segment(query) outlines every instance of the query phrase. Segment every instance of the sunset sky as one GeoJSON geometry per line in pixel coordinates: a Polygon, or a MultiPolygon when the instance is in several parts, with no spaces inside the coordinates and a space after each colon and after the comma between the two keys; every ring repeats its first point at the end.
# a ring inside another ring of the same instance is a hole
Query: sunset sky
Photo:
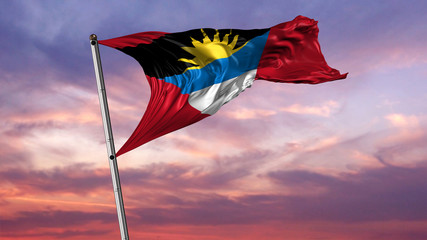
{"type": "MultiPolygon", "coordinates": [[[[0,203],[0,239],[5,240],[63,239],[67,240],[120,239],[120,235],[107,156],[89,40],[89,34],[96,33],[101,40],[144,31],[176,32],[205,27],[250,29],[270,27],[302,15],[319,21],[319,42],[327,62],[332,67],[349,74],[347,79],[318,85],[282,84],[259,81],[214,115],[195,124],[152,141],[118,158],[130,239],[159,240],[184,240],[383,239],[427,239],[427,1],[343,1],[321,0],[284,1],[232,0],[198,1],[82,1],[0,1],[0,203]]],[[[123,145],[140,120],[150,96],[150,90],[140,66],[134,59],[112,48],[100,46],[101,55],[116,146],[117,150],[123,145]]]]}

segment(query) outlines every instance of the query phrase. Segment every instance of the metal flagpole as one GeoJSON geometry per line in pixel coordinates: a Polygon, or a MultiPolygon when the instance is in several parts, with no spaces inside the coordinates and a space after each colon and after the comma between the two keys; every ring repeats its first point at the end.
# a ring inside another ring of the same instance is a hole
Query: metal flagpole
{"type": "Polygon", "coordinates": [[[99,100],[100,104],[106,142],[109,159],[109,163],[110,167],[115,198],[121,237],[122,240],[129,240],[127,225],[123,200],[121,188],[118,168],[116,155],[109,112],[105,87],[102,68],[101,63],[98,43],[96,34],[92,34],[90,37],[90,41],[93,59],[94,66],[96,77],[98,89],[99,100]]]}

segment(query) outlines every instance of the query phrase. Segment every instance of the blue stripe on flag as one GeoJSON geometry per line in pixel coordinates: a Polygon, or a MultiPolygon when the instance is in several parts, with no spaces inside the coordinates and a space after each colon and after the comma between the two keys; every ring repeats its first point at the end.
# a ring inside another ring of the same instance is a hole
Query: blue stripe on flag
{"type": "Polygon", "coordinates": [[[188,94],[205,88],[214,84],[220,83],[222,82],[238,76],[250,70],[256,69],[257,67],[267,40],[269,32],[252,39],[241,49],[228,58],[217,59],[200,69],[192,69],[188,70],[182,74],[163,78],[165,82],[172,83],[180,88],[182,94],[188,94]]]}

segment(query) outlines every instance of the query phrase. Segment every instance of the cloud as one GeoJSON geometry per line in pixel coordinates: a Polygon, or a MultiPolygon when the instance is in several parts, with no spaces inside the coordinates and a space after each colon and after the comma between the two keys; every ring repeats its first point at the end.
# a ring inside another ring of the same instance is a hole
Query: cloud
{"type": "Polygon", "coordinates": [[[14,239],[19,238],[40,238],[53,237],[62,239],[67,238],[75,237],[79,237],[79,239],[82,239],[82,237],[101,237],[111,232],[111,230],[95,230],[91,229],[87,230],[69,230],[57,231],[55,228],[53,231],[49,231],[43,230],[45,231],[32,232],[28,231],[28,232],[20,230],[17,230],[13,232],[6,232],[2,233],[2,236],[6,238],[9,237],[14,239]]]}
{"type": "Polygon", "coordinates": [[[257,119],[271,116],[276,114],[276,112],[271,110],[255,109],[249,109],[241,108],[243,109],[239,109],[236,111],[230,111],[225,113],[225,115],[231,118],[239,120],[246,119],[257,119]]]}
{"type": "Polygon", "coordinates": [[[412,167],[425,160],[424,158],[426,151],[422,144],[426,141],[425,121],[423,117],[411,115],[392,114],[382,119],[377,118],[379,127],[372,128],[372,127],[352,133],[347,129],[345,134],[338,129],[334,132],[327,131],[324,133],[317,134],[313,137],[302,138],[291,142],[294,146],[291,161],[284,163],[289,169],[300,169],[311,170],[315,169],[319,173],[328,173],[335,174],[341,172],[357,172],[362,169],[383,167],[386,164],[403,167],[412,167]]]}
{"type": "Polygon", "coordinates": [[[273,181],[282,186],[293,188],[304,188],[308,191],[313,191],[318,193],[317,195],[300,196],[296,195],[287,197],[283,196],[279,197],[284,205],[290,210],[287,214],[295,220],[322,220],[352,222],[365,221],[384,221],[397,219],[405,221],[426,221],[425,203],[427,200],[427,195],[424,190],[427,186],[423,178],[427,171],[426,164],[413,168],[387,167],[365,170],[356,174],[342,174],[336,177],[305,171],[276,171],[272,172],[267,176],[273,181]],[[320,187],[324,190],[319,193],[316,189],[320,187]]]}
{"type": "Polygon", "coordinates": [[[417,127],[419,126],[419,122],[418,117],[413,115],[407,116],[406,116],[402,114],[398,114],[394,113],[396,114],[390,114],[384,117],[393,125],[391,126],[400,127],[417,127]]]}
{"type": "MultiPolygon", "coordinates": [[[[129,194],[141,194],[139,189],[148,190],[177,191],[181,192],[192,191],[201,191],[207,189],[227,189],[233,186],[233,182],[251,175],[251,170],[254,165],[259,165],[268,160],[273,153],[266,150],[253,150],[236,155],[222,156],[218,155],[213,158],[215,164],[212,166],[207,166],[203,164],[157,163],[145,165],[139,168],[128,168],[120,169],[120,173],[123,187],[129,190],[129,194]]],[[[0,169],[0,177],[7,186],[8,189],[12,189],[11,194],[2,197],[17,197],[55,194],[56,196],[67,195],[72,195],[84,197],[93,194],[98,194],[110,191],[111,185],[111,178],[109,170],[104,168],[97,168],[90,164],[74,164],[64,167],[57,167],[45,169],[29,169],[25,166],[18,168],[17,166],[0,169]]]]}
{"type": "MultiPolygon", "coordinates": [[[[301,221],[335,221],[354,222],[399,220],[406,221],[426,221],[425,204],[427,197],[424,190],[427,186],[424,180],[427,170],[425,162],[412,168],[385,166],[381,168],[363,170],[357,173],[344,173],[337,175],[327,175],[304,170],[276,170],[259,176],[261,181],[264,177],[276,184],[276,190],[269,193],[241,193],[234,196],[223,191],[227,188],[234,187],[236,191],[240,191],[238,185],[232,185],[233,181],[245,178],[251,172],[241,172],[249,167],[233,168],[233,164],[227,164],[230,169],[207,171],[202,169],[162,164],[148,166],[144,169],[129,169],[121,172],[122,183],[130,214],[134,216],[145,224],[188,224],[192,225],[235,224],[248,224],[272,221],[286,222],[301,221]],[[214,195],[213,190],[222,190],[214,195]],[[282,193],[281,188],[289,189],[282,193]],[[149,198],[150,205],[146,205],[149,198]]],[[[96,189],[103,188],[102,194],[109,192],[110,184],[109,174],[102,170],[101,174],[91,171],[81,171],[77,173],[71,169],[63,169],[63,172],[37,173],[33,172],[24,174],[14,171],[2,174],[2,178],[8,179],[27,195],[39,191],[45,191],[45,193],[78,194],[97,193],[96,189]],[[25,187],[24,178],[29,183],[25,187]]],[[[78,213],[71,213],[67,218],[63,211],[38,213],[41,218],[64,217],[65,221],[57,226],[73,225],[78,213]]],[[[23,212],[18,215],[25,217],[27,222],[32,222],[37,214],[23,212]]],[[[101,215],[95,214],[86,221],[97,219],[101,215]]],[[[47,222],[46,227],[55,224],[47,222]]]]}
{"type": "MultiPolygon", "coordinates": [[[[96,89],[92,94],[83,88],[73,84],[51,83],[36,87],[20,82],[10,82],[10,84],[6,84],[8,88],[4,89],[5,93],[0,99],[7,103],[0,114],[5,120],[2,124],[3,126],[2,133],[10,137],[21,137],[22,139],[33,134],[38,131],[44,132],[61,129],[69,129],[75,127],[101,125],[98,102],[96,94],[96,89]],[[6,91],[12,91],[15,93],[6,95],[6,91]]],[[[29,76],[24,74],[21,78],[26,78],[29,76]]]]}
{"type": "Polygon", "coordinates": [[[32,157],[31,154],[25,151],[22,151],[22,147],[21,143],[14,138],[10,137],[7,140],[3,139],[0,140],[0,152],[2,156],[1,157],[0,161],[3,169],[8,169],[12,167],[26,167],[28,168],[33,166],[31,161],[32,157]]]}
{"type": "Polygon", "coordinates": [[[272,158],[276,156],[276,153],[268,150],[257,149],[254,149],[233,155],[222,155],[218,154],[211,159],[208,163],[195,163],[183,164],[178,162],[172,163],[157,163],[146,165],[140,168],[126,169],[121,171],[121,176],[123,185],[131,189],[135,196],[141,194],[140,189],[145,189],[151,191],[156,189],[164,191],[169,193],[174,192],[182,197],[191,196],[190,192],[207,191],[212,191],[214,188],[218,193],[226,192],[239,187],[240,184],[246,184],[244,179],[250,177],[254,174],[253,170],[268,162],[272,158]],[[145,186],[140,188],[137,186],[145,186]]]}
{"type": "Polygon", "coordinates": [[[14,168],[4,169],[0,171],[0,179],[9,183],[15,191],[14,196],[21,196],[37,194],[61,194],[69,194],[86,195],[98,189],[110,187],[109,170],[98,170],[88,169],[87,166],[77,164],[68,167],[43,170],[38,170],[23,168],[14,168]]]}
{"type": "Polygon", "coordinates": [[[111,232],[111,228],[106,228],[102,225],[114,223],[117,221],[117,217],[114,212],[111,213],[99,212],[70,211],[52,210],[46,210],[44,211],[24,211],[18,212],[14,218],[2,218],[0,221],[2,228],[2,236],[9,237],[38,237],[43,236],[66,237],[72,237],[84,235],[102,235],[111,232]],[[85,230],[81,230],[87,228],[86,224],[90,223],[95,225],[95,222],[102,226],[102,230],[95,230],[91,229],[85,230]],[[79,227],[80,225],[80,229],[75,229],[79,227]]]}
{"type": "Polygon", "coordinates": [[[324,103],[320,106],[303,106],[299,104],[295,104],[288,107],[283,107],[279,109],[282,111],[297,114],[315,115],[316,116],[328,117],[339,108],[339,106],[338,102],[330,100],[324,103]]]}
{"type": "Polygon", "coordinates": [[[202,143],[213,146],[211,150],[217,152],[221,149],[222,152],[229,152],[233,153],[240,150],[257,148],[257,139],[267,140],[273,136],[271,134],[275,127],[270,117],[255,119],[249,118],[237,120],[229,117],[228,111],[221,112],[222,108],[218,113],[182,130],[196,142],[202,145],[202,143]]]}
{"type": "MultiPolygon", "coordinates": [[[[186,196],[177,193],[181,191],[175,187],[183,182],[174,183],[182,173],[158,172],[154,175],[167,176],[165,182],[173,183],[168,191],[174,195],[164,195],[165,188],[154,187],[158,193],[149,195],[144,197],[156,197],[159,201],[152,202],[151,207],[133,205],[127,212],[137,218],[133,220],[143,224],[166,225],[172,224],[193,225],[218,225],[264,223],[270,221],[288,222],[301,221],[334,221],[355,222],[401,220],[406,221],[423,221],[427,220],[423,211],[427,196],[423,190],[427,187],[424,180],[427,169],[424,164],[414,168],[404,168],[388,167],[366,170],[356,174],[344,174],[335,177],[306,171],[274,171],[265,176],[280,186],[296,189],[291,193],[283,194],[279,191],[273,194],[245,194],[235,197],[210,193],[194,192],[186,196]],[[299,194],[298,189],[304,188],[308,191],[313,191],[313,194],[299,194]],[[323,191],[315,190],[322,187],[323,191]]],[[[141,199],[142,195],[128,194],[128,202],[134,203],[136,199],[141,199]]],[[[143,188],[149,185],[136,181],[133,189],[137,191],[137,187],[143,188]]],[[[143,173],[139,179],[146,179],[143,173]]],[[[156,181],[160,181],[164,178],[159,177],[156,181]]],[[[202,191],[202,185],[197,190],[202,191]]],[[[197,177],[191,180],[197,181],[197,177]]]]}
{"type": "Polygon", "coordinates": [[[340,140],[338,136],[332,136],[322,139],[318,139],[318,141],[313,144],[306,147],[305,150],[311,152],[315,151],[319,151],[332,147],[340,142],[340,140]]]}

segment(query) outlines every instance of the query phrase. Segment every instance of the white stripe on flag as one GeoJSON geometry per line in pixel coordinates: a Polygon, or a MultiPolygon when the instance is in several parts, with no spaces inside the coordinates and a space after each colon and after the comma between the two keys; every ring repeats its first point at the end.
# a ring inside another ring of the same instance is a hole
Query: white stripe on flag
{"type": "Polygon", "coordinates": [[[195,92],[191,93],[188,100],[189,104],[204,114],[208,114],[212,115],[218,111],[220,107],[236,97],[247,88],[252,85],[256,75],[257,70],[255,69],[244,73],[239,76],[225,81],[221,83],[215,84],[195,92]]]}

